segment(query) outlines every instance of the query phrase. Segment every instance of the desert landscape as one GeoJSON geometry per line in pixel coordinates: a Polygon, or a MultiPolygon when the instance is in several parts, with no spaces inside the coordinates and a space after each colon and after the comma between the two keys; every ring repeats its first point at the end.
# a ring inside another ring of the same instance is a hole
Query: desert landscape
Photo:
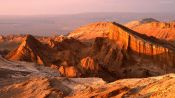
{"type": "Polygon", "coordinates": [[[175,22],[162,22],[151,18],[136,21],[132,21],[123,25],[115,22],[96,22],[85,25],[78,28],[66,35],[46,36],[18,35],[10,35],[6,36],[1,35],[0,40],[1,45],[0,70],[0,82],[1,86],[0,93],[0,98],[64,98],[122,98],[151,98],[149,97],[158,98],[171,98],[175,97],[174,93],[175,71],[175,46],[174,42],[175,26],[175,22]],[[154,34],[150,32],[155,32],[154,34]],[[155,29],[148,29],[153,28],[155,29]]]}
{"type": "Polygon", "coordinates": [[[1,0],[0,3],[0,98],[175,98],[175,16],[174,10],[175,0],[131,0],[74,0],[1,0]]]}

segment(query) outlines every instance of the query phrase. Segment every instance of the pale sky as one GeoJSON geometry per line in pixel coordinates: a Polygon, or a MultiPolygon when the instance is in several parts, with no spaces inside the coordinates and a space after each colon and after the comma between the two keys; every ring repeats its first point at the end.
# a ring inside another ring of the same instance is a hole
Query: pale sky
{"type": "Polygon", "coordinates": [[[96,12],[168,12],[175,13],[175,0],[0,0],[0,15],[39,15],[43,14],[47,15],[52,14],[72,14],[77,13],[96,12]]]}

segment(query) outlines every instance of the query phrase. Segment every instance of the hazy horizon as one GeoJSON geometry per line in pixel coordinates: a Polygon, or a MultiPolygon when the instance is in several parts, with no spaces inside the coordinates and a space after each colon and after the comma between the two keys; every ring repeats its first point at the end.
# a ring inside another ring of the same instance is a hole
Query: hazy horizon
{"type": "Polygon", "coordinates": [[[72,31],[76,29],[81,26],[89,24],[94,22],[107,21],[114,21],[122,24],[130,21],[143,19],[146,18],[154,18],[161,21],[171,21],[175,20],[175,14],[153,13],[118,13],[112,12],[108,13],[103,12],[99,13],[86,13],[82,14],[66,15],[51,15],[47,16],[43,15],[33,16],[0,16],[0,34],[24,34],[28,33],[38,35],[51,35],[60,34],[67,34],[72,31]]]}
{"type": "Polygon", "coordinates": [[[120,23],[125,23],[134,20],[139,20],[145,18],[154,18],[161,21],[171,21],[175,20],[175,1],[173,0],[117,0],[85,0],[87,1],[79,0],[0,0],[0,34],[24,34],[28,33],[33,34],[39,34],[37,35],[43,34],[47,35],[54,34],[66,34],[79,27],[90,23],[102,21],[114,21],[120,23]]]}

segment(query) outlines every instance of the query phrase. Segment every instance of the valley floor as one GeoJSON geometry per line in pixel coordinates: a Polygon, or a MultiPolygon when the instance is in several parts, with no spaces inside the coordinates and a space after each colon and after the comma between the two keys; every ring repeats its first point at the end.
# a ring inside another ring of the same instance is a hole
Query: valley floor
{"type": "Polygon", "coordinates": [[[169,74],[162,76],[146,78],[125,79],[114,81],[116,82],[107,83],[101,79],[99,78],[72,78],[60,77],[60,76],[57,71],[43,66],[41,65],[37,65],[33,63],[19,62],[8,61],[4,59],[1,56],[0,61],[0,98],[55,98],[61,98],[65,97],[70,98],[121,98],[151,98],[149,97],[157,98],[174,98],[175,96],[174,91],[175,93],[175,74],[169,74]]]}

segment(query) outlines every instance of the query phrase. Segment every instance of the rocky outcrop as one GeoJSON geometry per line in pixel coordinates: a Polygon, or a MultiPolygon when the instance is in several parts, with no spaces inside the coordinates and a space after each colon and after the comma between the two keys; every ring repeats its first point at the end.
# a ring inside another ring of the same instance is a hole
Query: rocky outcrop
{"type": "MultiPolygon", "coordinates": [[[[107,71],[112,72],[112,74],[117,75],[123,77],[130,76],[128,77],[133,77],[137,76],[139,77],[143,77],[161,74],[168,72],[174,72],[174,55],[175,47],[167,42],[162,40],[157,39],[153,37],[149,37],[143,34],[141,34],[121,25],[117,23],[113,23],[107,22],[106,23],[102,22],[101,24],[99,23],[94,23],[95,28],[94,31],[90,29],[86,29],[91,27],[88,26],[82,27],[76,31],[68,35],[70,36],[82,40],[80,41],[87,40],[85,41],[95,38],[94,40],[93,48],[91,48],[93,52],[90,52],[90,57],[94,60],[91,60],[90,64],[100,65],[100,67],[105,69],[107,71]],[[97,30],[97,33],[102,32],[101,35],[94,34],[97,30]],[[88,35],[92,35],[90,37],[90,39],[88,35]]],[[[91,66],[92,68],[96,68],[92,65],[91,66]]],[[[88,66],[90,65],[85,65],[88,66]]]]}
{"type": "Polygon", "coordinates": [[[119,28],[116,27],[114,31],[117,30],[118,30],[118,33],[112,32],[114,33],[110,33],[109,38],[116,41],[116,42],[120,44],[122,41],[123,43],[124,44],[120,47],[124,47],[127,51],[131,51],[139,54],[139,56],[146,55],[144,56],[149,56],[152,58],[150,59],[155,59],[161,62],[161,60],[164,60],[166,65],[167,64],[174,65],[174,61],[173,58],[175,47],[167,42],[163,41],[160,40],[153,37],[148,37],[145,35],[140,34],[125,27],[119,24],[115,23],[113,24],[119,27],[119,28]]]}
{"type": "Polygon", "coordinates": [[[148,23],[140,23],[140,24],[135,26],[127,25],[126,26],[132,29],[133,30],[134,30],[143,34],[146,34],[147,36],[151,36],[161,39],[169,41],[174,43],[175,33],[175,22],[166,22],[168,23],[164,22],[150,22],[148,23]]]}
{"type": "Polygon", "coordinates": [[[124,58],[123,49],[120,49],[115,43],[115,41],[111,41],[111,40],[107,38],[97,37],[95,40],[95,41],[92,47],[92,51],[93,57],[98,63],[102,67],[108,70],[110,71],[108,72],[118,72],[116,71],[120,69],[118,68],[122,65],[123,65],[124,58]]]}
{"type": "Polygon", "coordinates": [[[41,65],[49,66],[52,68],[56,69],[64,76],[73,77],[77,77],[81,75],[78,69],[78,65],[80,61],[81,55],[79,54],[83,54],[78,50],[82,50],[82,48],[85,48],[85,45],[80,42],[79,41],[72,38],[68,39],[69,38],[65,38],[62,40],[51,40],[54,42],[51,44],[44,44],[39,41],[32,36],[30,35],[28,35],[22,43],[16,50],[9,53],[6,57],[7,59],[12,60],[17,60],[21,61],[34,62],[38,64],[43,64],[41,65]]]}
{"type": "MultiPolygon", "coordinates": [[[[172,59],[173,57],[172,53],[175,49],[175,47],[167,42],[165,41],[160,40],[153,37],[147,37],[146,35],[138,33],[127,28],[119,24],[115,23],[105,22],[100,23],[96,23],[83,27],[80,28],[72,33],[69,34],[70,37],[73,37],[82,40],[85,38],[86,39],[92,39],[98,37],[105,37],[115,42],[117,48],[121,50],[122,48],[124,52],[133,51],[131,52],[136,53],[140,56],[141,55],[146,56],[150,56],[151,59],[162,59],[168,61],[164,64],[168,64],[166,63],[170,61],[167,59],[172,59]],[[91,27],[89,26],[92,26],[92,28],[90,29],[87,29],[91,27]],[[92,29],[93,27],[93,30],[90,30],[92,29]],[[167,54],[168,56],[168,57],[166,56],[167,54]],[[88,36],[91,35],[90,37],[88,36]],[[161,55],[163,54],[164,56],[161,55]],[[160,54],[160,58],[159,56],[160,54]],[[101,33],[102,32],[104,33],[101,33]]],[[[173,65],[174,60],[171,60],[171,64],[169,65],[173,65]]],[[[101,47],[97,45],[95,45],[93,46],[99,47],[101,47]]],[[[98,41],[102,43],[104,42],[102,41],[98,41]]],[[[161,61],[163,60],[158,60],[161,61]]]]}
{"type": "Polygon", "coordinates": [[[58,70],[63,76],[72,77],[80,77],[81,75],[77,68],[74,66],[60,66],[58,70]]]}
{"type": "Polygon", "coordinates": [[[81,66],[83,69],[92,71],[97,72],[100,70],[99,65],[95,62],[93,58],[89,57],[85,57],[87,58],[83,58],[81,61],[81,66]]]}
{"type": "Polygon", "coordinates": [[[49,63],[52,62],[54,57],[52,57],[54,53],[54,50],[53,50],[47,46],[42,44],[42,43],[35,39],[33,36],[29,35],[28,35],[21,44],[15,51],[13,51],[6,56],[7,59],[12,60],[18,60],[22,61],[35,62],[39,64],[43,64],[47,66],[51,64],[49,63]]]}

